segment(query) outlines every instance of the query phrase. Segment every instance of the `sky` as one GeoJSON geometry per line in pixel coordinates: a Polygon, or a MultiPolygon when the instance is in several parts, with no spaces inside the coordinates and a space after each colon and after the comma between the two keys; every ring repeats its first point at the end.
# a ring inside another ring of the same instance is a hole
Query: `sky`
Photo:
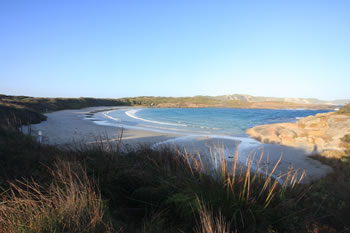
{"type": "Polygon", "coordinates": [[[24,95],[42,97],[84,97],[113,98],[137,96],[171,96],[220,95],[237,93],[261,96],[317,98],[328,100],[350,98],[350,1],[330,0],[267,0],[245,1],[223,0],[171,0],[167,1],[135,0],[49,0],[0,0],[0,93],[11,95],[24,95]]]}

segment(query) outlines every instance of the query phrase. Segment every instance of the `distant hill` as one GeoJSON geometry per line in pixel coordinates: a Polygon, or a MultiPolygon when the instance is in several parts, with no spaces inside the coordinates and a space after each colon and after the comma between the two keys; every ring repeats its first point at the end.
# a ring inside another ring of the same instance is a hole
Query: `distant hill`
{"type": "Polygon", "coordinates": [[[134,105],[162,108],[206,108],[210,107],[231,108],[243,108],[266,109],[297,109],[301,108],[310,109],[334,109],[341,105],[334,102],[317,100],[318,99],[306,99],[286,98],[264,97],[257,97],[249,95],[235,94],[234,95],[210,96],[177,97],[162,97],[146,96],[126,98],[119,99],[120,101],[134,105]]]}
{"type": "Polygon", "coordinates": [[[100,106],[114,106],[131,105],[126,102],[122,102],[117,99],[108,99],[86,98],[41,98],[25,96],[14,96],[4,95],[0,94],[0,104],[4,105],[21,106],[19,107],[30,109],[42,113],[61,110],[68,109],[76,109],[89,107],[100,106]]]}
{"type": "Polygon", "coordinates": [[[297,109],[301,108],[310,109],[328,109],[333,110],[339,106],[350,102],[350,100],[324,101],[316,99],[294,98],[257,97],[249,95],[244,95],[238,94],[219,96],[205,96],[183,97],[161,97],[147,96],[133,97],[114,99],[80,98],[40,98],[24,96],[9,96],[0,94],[0,108],[5,112],[21,111],[22,115],[31,114],[35,120],[41,122],[42,116],[33,115],[33,113],[43,113],[67,109],[74,109],[97,106],[136,106],[160,108],[206,108],[210,107],[221,108],[241,108],[264,109],[297,109]]]}
{"type": "Polygon", "coordinates": [[[232,100],[236,100],[250,102],[252,103],[257,102],[273,101],[284,102],[299,104],[328,105],[344,105],[350,103],[350,99],[332,100],[330,101],[326,100],[322,100],[314,98],[286,98],[270,97],[254,96],[242,94],[231,94],[233,95],[228,95],[218,96],[217,98],[221,99],[232,100]]]}
{"type": "Polygon", "coordinates": [[[0,127],[5,126],[17,126],[25,124],[33,124],[38,123],[46,119],[46,116],[41,113],[43,113],[67,109],[75,109],[98,106],[118,106],[131,105],[126,102],[122,102],[116,99],[106,99],[84,98],[37,98],[25,96],[15,96],[1,95],[0,93],[0,127]]]}

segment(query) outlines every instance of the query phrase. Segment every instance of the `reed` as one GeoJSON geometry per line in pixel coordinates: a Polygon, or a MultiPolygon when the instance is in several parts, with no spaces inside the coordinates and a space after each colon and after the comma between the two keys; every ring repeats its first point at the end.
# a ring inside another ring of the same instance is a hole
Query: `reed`
{"type": "Polygon", "coordinates": [[[96,186],[88,177],[84,168],[81,165],[63,161],[58,163],[51,169],[53,181],[49,187],[45,187],[41,185],[33,180],[29,181],[27,180],[10,183],[11,187],[7,192],[2,194],[3,199],[0,204],[0,229],[4,232],[83,232],[112,232],[111,224],[106,219],[101,195],[96,186]]]}
{"type": "MultiPolygon", "coordinates": [[[[187,194],[192,197],[187,204],[193,203],[193,198],[199,197],[203,203],[207,203],[208,207],[204,207],[202,203],[193,208],[195,213],[199,214],[199,218],[203,229],[213,228],[212,226],[216,224],[213,219],[209,220],[212,216],[207,212],[214,207],[214,212],[223,213],[224,218],[219,218],[230,220],[223,225],[232,226],[231,230],[237,230],[244,231],[247,227],[247,222],[254,221],[248,228],[254,229],[255,227],[259,227],[257,221],[263,214],[266,217],[270,215],[270,209],[286,208],[287,204],[296,205],[307,190],[298,186],[306,174],[290,168],[284,175],[275,175],[278,166],[282,158],[280,158],[272,168],[268,168],[262,164],[263,152],[257,160],[249,156],[244,164],[238,162],[238,151],[236,146],[233,162],[228,160],[229,156],[223,147],[214,146],[210,151],[210,157],[205,160],[197,153],[193,154],[189,153],[185,150],[179,150],[174,156],[176,160],[181,160],[184,167],[187,166],[193,179],[198,179],[198,182],[192,183],[187,194]],[[290,198],[290,196],[299,197],[301,198],[290,198]],[[255,166],[256,170],[253,170],[253,163],[255,166]]],[[[202,232],[212,232],[207,229],[202,232]]]]}
{"type": "Polygon", "coordinates": [[[197,226],[195,227],[194,232],[197,233],[236,233],[237,231],[236,230],[232,231],[230,226],[228,222],[224,217],[220,211],[215,215],[213,210],[211,209],[203,203],[197,198],[197,202],[199,209],[199,218],[200,220],[197,226]]]}
{"type": "MultiPolygon", "coordinates": [[[[284,231],[293,228],[301,229],[294,217],[302,212],[294,210],[297,204],[306,191],[298,186],[302,176],[291,168],[284,177],[283,182],[274,174],[279,163],[270,169],[264,166],[262,156],[257,160],[251,155],[244,164],[238,161],[239,155],[236,149],[233,161],[222,146],[213,147],[209,156],[198,153],[190,153],[182,148],[166,146],[155,148],[144,145],[125,151],[121,135],[116,141],[103,136],[94,143],[77,145],[73,148],[66,148],[60,153],[55,148],[55,155],[48,156],[49,152],[40,158],[53,158],[47,162],[52,178],[44,182],[28,181],[11,182],[11,189],[2,195],[1,212],[1,222],[8,232],[18,232],[25,225],[23,232],[45,232],[50,231],[65,232],[107,232],[113,229],[122,229],[126,232],[209,232],[244,232],[265,231],[269,228],[284,231]],[[59,158],[63,159],[54,166],[49,165],[55,162],[59,158]],[[289,216],[294,221],[286,221],[284,216],[289,216]],[[106,215],[105,204],[110,211],[106,215]]],[[[43,144],[40,150],[46,150],[43,144]]]]}

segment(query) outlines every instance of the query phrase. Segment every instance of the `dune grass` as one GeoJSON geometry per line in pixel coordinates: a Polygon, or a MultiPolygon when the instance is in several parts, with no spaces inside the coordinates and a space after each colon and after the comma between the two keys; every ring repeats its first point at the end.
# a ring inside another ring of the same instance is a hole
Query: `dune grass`
{"type": "Polygon", "coordinates": [[[83,144],[62,150],[52,146],[37,143],[34,137],[24,135],[17,131],[3,129],[0,133],[0,186],[2,190],[0,205],[0,221],[6,232],[159,232],[223,232],[331,232],[346,230],[345,216],[341,219],[338,213],[347,213],[347,202],[333,201],[331,195],[325,196],[325,192],[339,184],[339,180],[325,180],[309,185],[300,184],[303,174],[291,169],[281,176],[275,174],[278,163],[267,169],[261,161],[255,164],[257,171],[252,169],[253,159],[248,157],[246,164],[239,164],[237,150],[232,159],[227,160],[223,148],[213,148],[209,157],[198,154],[191,154],[180,148],[166,147],[153,148],[143,145],[128,151],[121,150],[122,134],[118,140],[99,140],[94,144],[83,144]]]}
{"type": "Polygon", "coordinates": [[[55,164],[51,171],[52,179],[52,183],[46,187],[32,180],[30,181],[26,180],[10,183],[10,187],[6,192],[2,194],[3,198],[0,203],[0,228],[4,232],[89,232],[112,232],[112,227],[110,222],[104,217],[104,205],[99,191],[95,184],[89,180],[84,168],[80,164],[76,164],[61,161],[55,164]]]}
{"type": "MultiPolygon", "coordinates": [[[[217,151],[207,160],[199,154],[190,154],[178,149],[166,147],[155,149],[145,146],[126,152],[120,150],[121,139],[115,142],[99,142],[61,151],[57,148],[36,143],[35,138],[19,134],[13,138],[5,137],[10,141],[15,140],[17,147],[6,151],[12,154],[23,154],[11,163],[23,163],[22,159],[27,158],[26,165],[33,168],[29,169],[7,171],[7,185],[2,182],[3,192],[0,206],[1,212],[1,222],[8,232],[110,232],[116,229],[120,232],[209,232],[206,218],[211,218],[211,228],[225,232],[246,232],[265,231],[269,228],[287,230],[291,227],[301,229],[302,225],[295,207],[306,190],[299,188],[297,174],[290,172],[282,184],[272,177],[274,169],[269,173],[261,167],[262,172],[253,173],[249,161],[247,168],[237,162],[237,152],[233,163],[224,159],[225,155],[217,151]],[[30,159],[41,165],[32,167],[30,159]],[[17,145],[25,142],[22,148],[17,145]],[[30,157],[36,153],[42,155],[30,157]],[[24,180],[18,177],[26,177],[24,180]],[[28,157],[23,156],[27,153],[28,157]]],[[[2,147],[11,146],[9,142],[2,147]]],[[[7,157],[3,153],[0,157],[7,157]]]]}
{"type": "Polygon", "coordinates": [[[314,155],[313,158],[333,168],[333,172],[329,173],[323,178],[313,182],[313,190],[305,201],[310,205],[318,206],[316,214],[318,217],[318,221],[324,223],[324,225],[341,226],[345,227],[337,229],[340,231],[349,232],[350,230],[349,218],[350,214],[350,194],[350,154],[349,154],[340,158],[330,158],[319,155],[314,155]],[[318,199],[318,203],[314,201],[318,199]]]}
{"type": "Polygon", "coordinates": [[[197,201],[199,215],[200,220],[197,227],[195,229],[195,233],[224,233],[237,232],[237,230],[231,232],[231,228],[227,220],[222,216],[221,211],[220,211],[216,214],[210,209],[211,208],[204,205],[198,198],[197,201]]]}
{"type": "MultiPolygon", "coordinates": [[[[116,210],[114,218],[123,220],[126,225],[132,225],[139,221],[143,221],[156,218],[158,224],[153,225],[161,232],[177,232],[180,225],[183,232],[191,232],[196,229],[202,229],[203,225],[197,226],[207,211],[202,205],[208,205],[214,213],[220,213],[220,219],[228,219],[224,224],[230,227],[229,232],[254,232],[258,230],[264,232],[267,226],[287,229],[292,225],[297,228],[301,228],[298,212],[294,209],[299,200],[303,198],[306,190],[297,186],[303,176],[297,177],[297,173],[290,171],[285,177],[285,181],[281,184],[271,176],[275,170],[253,173],[249,164],[247,168],[237,162],[237,154],[231,169],[223,154],[214,153],[209,161],[204,161],[199,154],[193,155],[167,147],[154,150],[147,147],[143,147],[125,154],[111,150],[112,146],[98,143],[94,146],[80,151],[75,150],[75,156],[84,159],[94,176],[98,177],[102,194],[109,197],[109,205],[111,209],[120,208],[128,211],[120,213],[116,210]],[[213,165],[212,161],[219,162],[217,166],[213,165]],[[166,222],[168,225],[162,226],[162,222],[166,222]],[[158,220],[161,215],[162,221],[158,220]]],[[[144,224],[148,229],[151,224],[144,224]]]]}
{"type": "MultiPolygon", "coordinates": [[[[0,202],[0,232],[163,232],[224,232],[345,232],[350,229],[347,216],[350,216],[349,186],[349,162],[345,156],[343,160],[316,158],[335,168],[334,172],[310,185],[300,184],[303,174],[291,169],[281,176],[274,174],[278,163],[267,169],[261,161],[255,164],[257,171],[252,169],[253,160],[249,157],[245,164],[239,164],[237,151],[232,160],[227,160],[223,148],[213,148],[211,155],[207,157],[200,154],[191,154],[182,149],[169,147],[153,148],[144,145],[129,151],[121,151],[122,133],[118,141],[104,140],[97,140],[95,144],[82,144],[72,148],[61,148],[37,143],[36,138],[29,135],[24,135],[17,129],[20,124],[40,122],[45,117],[36,111],[65,109],[65,103],[77,108],[101,103],[82,100],[81,104],[71,104],[70,100],[17,98],[21,99],[0,105],[0,190],[2,190],[0,202]],[[39,109],[34,111],[27,106],[35,106],[39,109]],[[27,105],[18,105],[17,101],[23,103],[28,101],[27,105]]],[[[126,101],[122,100],[122,104],[132,105],[141,103],[126,101]]],[[[152,104],[153,98],[143,98],[150,102],[140,104],[152,104]]],[[[344,137],[343,142],[348,144],[348,139],[344,137]]],[[[7,96],[1,96],[2,100],[7,96]]]]}

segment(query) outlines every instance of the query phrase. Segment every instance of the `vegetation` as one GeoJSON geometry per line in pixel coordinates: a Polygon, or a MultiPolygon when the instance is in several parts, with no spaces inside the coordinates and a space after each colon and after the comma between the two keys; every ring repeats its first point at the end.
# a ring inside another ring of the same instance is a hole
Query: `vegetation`
{"type": "Polygon", "coordinates": [[[143,106],[148,107],[191,108],[217,107],[224,108],[259,108],[257,109],[266,108],[274,109],[293,108],[298,108],[331,109],[331,107],[326,105],[314,105],[290,103],[281,101],[268,101],[250,102],[246,100],[233,100],[222,97],[203,96],[185,97],[159,97],[147,96],[127,98],[113,99],[80,98],[38,98],[23,96],[14,96],[0,95],[0,105],[14,106],[17,108],[22,108],[36,112],[43,113],[67,109],[75,109],[98,106],[143,106]]]}
{"type": "Polygon", "coordinates": [[[49,186],[42,185],[34,181],[18,181],[14,183],[9,183],[10,187],[4,197],[0,206],[0,226],[3,232],[111,232],[112,228],[111,224],[105,216],[104,206],[100,193],[95,184],[91,182],[87,176],[85,169],[75,163],[61,161],[55,164],[51,170],[52,180],[49,186]]]}
{"type": "Polygon", "coordinates": [[[46,116],[37,112],[22,106],[17,105],[13,104],[9,104],[1,103],[0,101],[0,125],[9,127],[14,126],[18,126],[24,124],[34,123],[38,123],[44,120],[46,120],[46,116]]]}
{"type": "MultiPolygon", "coordinates": [[[[349,161],[335,160],[333,165],[329,160],[323,161],[337,168],[334,173],[310,185],[300,184],[303,174],[291,170],[277,179],[273,178],[275,167],[269,171],[262,164],[258,164],[259,173],[252,170],[252,162],[249,158],[244,166],[238,163],[237,151],[232,161],[226,161],[223,152],[213,150],[211,158],[202,157],[198,154],[189,154],[174,148],[162,148],[154,149],[142,145],[130,151],[121,151],[120,146],[121,141],[81,145],[75,148],[61,148],[37,143],[36,138],[29,135],[23,135],[15,126],[20,123],[14,119],[4,124],[0,124],[0,195],[0,229],[4,232],[73,232],[196,232],[208,233],[243,232],[327,232],[346,231],[350,229],[347,217],[350,213],[348,192],[350,172],[349,161]]],[[[25,119],[25,112],[21,121],[31,123],[35,118],[25,119]]],[[[21,113],[20,108],[11,112],[18,118],[17,114],[21,113]]],[[[32,111],[23,107],[23,111],[32,111]]]]}
{"type": "Polygon", "coordinates": [[[314,204],[319,206],[315,214],[324,217],[319,219],[326,225],[338,226],[345,225],[344,233],[350,230],[349,222],[350,210],[350,199],[349,195],[350,189],[350,159],[349,154],[340,158],[329,158],[319,155],[314,155],[313,158],[318,160],[327,165],[333,168],[333,172],[329,173],[326,177],[323,178],[314,182],[312,192],[310,192],[310,202],[313,201],[318,200],[318,204],[314,203],[314,204]]]}
{"type": "Polygon", "coordinates": [[[346,157],[350,155],[350,134],[346,134],[348,135],[344,135],[343,139],[342,137],[341,140],[343,142],[341,142],[339,146],[340,146],[345,149],[345,157],[343,158],[348,158],[346,157]]]}
{"type": "Polygon", "coordinates": [[[18,133],[16,137],[3,139],[7,142],[1,147],[8,153],[1,153],[3,178],[1,185],[4,191],[0,205],[0,227],[9,232],[177,232],[208,232],[213,227],[231,232],[265,232],[270,229],[285,231],[292,228],[303,229],[304,220],[299,217],[301,210],[297,208],[297,204],[305,195],[305,189],[298,185],[297,173],[289,172],[286,176],[284,185],[272,178],[272,172],[251,173],[251,162],[248,161],[248,169],[243,169],[237,162],[237,152],[231,170],[228,162],[219,154],[215,157],[221,165],[212,170],[213,164],[203,158],[167,148],[153,150],[148,147],[141,147],[135,151],[121,152],[117,144],[104,145],[100,143],[71,151],[61,151],[54,147],[38,145],[33,138],[18,133]],[[211,219],[210,227],[206,219],[211,219]],[[21,167],[16,170],[16,165],[21,167]],[[285,219],[287,215],[291,219],[285,219]]]}
{"type": "Polygon", "coordinates": [[[114,106],[129,105],[129,103],[116,99],[107,99],[85,98],[38,98],[23,96],[12,96],[0,95],[0,103],[4,105],[7,104],[14,106],[25,108],[34,111],[42,113],[61,110],[68,109],[76,109],[89,107],[100,106],[114,106]]]}
{"type": "Polygon", "coordinates": [[[350,114],[350,104],[348,104],[340,108],[337,112],[337,113],[342,114],[350,114]]]}
{"type": "Polygon", "coordinates": [[[210,107],[248,107],[251,105],[247,102],[241,101],[235,101],[206,96],[184,97],[154,97],[150,96],[115,99],[106,99],[84,98],[37,98],[22,96],[12,96],[0,95],[0,103],[6,104],[10,104],[27,108],[42,113],[66,109],[74,109],[97,106],[136,106],[159,107],[210,107]]]}
{"type": "Polygon", "coordinates": [[[165,107],[222,107],[248,107],[251,105],[247,102],[241,101],[235,101],[223,99],[219,99],[214,97],[206,96],[197,96],[193,97],[142,97],[124,98],[120,100],[128,102],[132,105],[152,106],[165,107]]]}

